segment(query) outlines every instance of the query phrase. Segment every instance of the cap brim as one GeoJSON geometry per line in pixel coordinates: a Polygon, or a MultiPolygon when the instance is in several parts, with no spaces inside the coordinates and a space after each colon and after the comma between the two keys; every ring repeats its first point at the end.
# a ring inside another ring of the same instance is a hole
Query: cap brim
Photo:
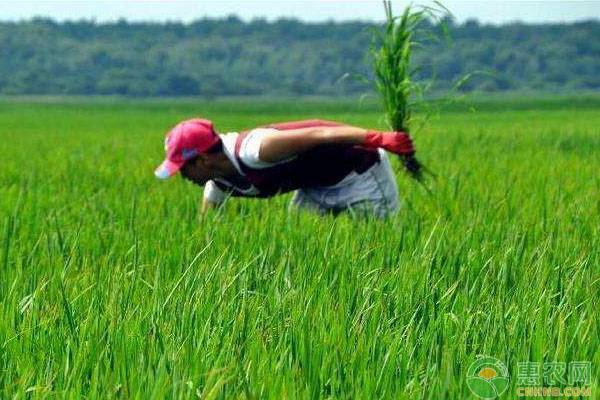
{"type": "Polygon", "coordinates": [[[184,162],[180,163],[176,163],[167,159],[154,171],[155,176],[159,179],[166,179],[176,174],[180,169],[183,165],[184,162]]]}

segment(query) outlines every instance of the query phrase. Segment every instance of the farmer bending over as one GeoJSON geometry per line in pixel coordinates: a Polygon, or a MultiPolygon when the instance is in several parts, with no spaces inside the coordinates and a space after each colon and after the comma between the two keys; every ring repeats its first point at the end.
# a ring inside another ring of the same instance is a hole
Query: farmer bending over
{"type": "Polygon", "coordinates": [[[165,145],[167,157],[154,173],[158,178],[165,179],[180,171],[184,178],[204,187],[202,210],[217,206],[230,196],[265,198],[295,190],[292,205],[324,214],[329,213],[337,214],[342,211],[370,212],[379,217],[384,217],[395,213],[399,207],[397,185],[384,149],[404,157],[406,167],[417,165],[412,141],[405,132],[379,132],[328,121],[312,120],[274,124],[244,132],[220,134],[215,131],[211,121],[203,119],[191,119],[180,123],[167,134],[165,145]]]}

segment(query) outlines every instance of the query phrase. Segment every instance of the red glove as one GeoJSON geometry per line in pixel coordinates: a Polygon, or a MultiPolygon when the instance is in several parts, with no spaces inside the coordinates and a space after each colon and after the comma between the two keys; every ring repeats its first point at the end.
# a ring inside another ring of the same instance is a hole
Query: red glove
{"type": "Polygon", "coordinates": [[[411,138],[406,132],[388,132],[368,131],[362,145],[367,148],[382,148],[393,153],[400,155],[412,155],[415,151],[411,138]]]}

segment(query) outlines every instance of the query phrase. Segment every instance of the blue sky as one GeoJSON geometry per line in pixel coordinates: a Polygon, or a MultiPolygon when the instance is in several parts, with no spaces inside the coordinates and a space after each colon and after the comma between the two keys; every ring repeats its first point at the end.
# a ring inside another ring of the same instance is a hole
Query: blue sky
{"type": "MultiPolygon", "coordinates": [[[[381,2],[374,0],[303,0],[255,1],[251,0],[239,1],[148,0],[76,1],[23,0],[7,1],[0,0],[0,20],[14,20],[27,19],[37,16],[51,17],[58,20],[75,19],[94,19],[98,21],[109,21],[121,18],[134,21],[189,21],[206,16],[219,17],[235,14],[246,20],[261,17],[273,20],[279,17],[294,17],[304,21],[347,20],[381,20],[383,16],[381,2]]],[[[600,1],[579,0],[563,1],[555,0],[537,1],[520,1],[516,0],[488,1],[447,0],[443,2],[452,12],[458,21],[474,18],[486,23],[503,23],[518,21],[533,23],[538,22],[566,22],[589,19],[600,19],[600,1]]],[[[410,3],[408,1],[392,1],[397,10],[410,3]]],[[[414,4],[432,4],[425,1],[421,2],[413,1],[414,4]]]]}

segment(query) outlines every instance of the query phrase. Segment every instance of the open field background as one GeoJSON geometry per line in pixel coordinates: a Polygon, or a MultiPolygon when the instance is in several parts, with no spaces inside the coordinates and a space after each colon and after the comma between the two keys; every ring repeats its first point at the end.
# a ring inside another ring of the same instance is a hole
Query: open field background
{"type": "Polygon", "coordinates": [[[152,170],[163,159],[163,133],[182,118],[200,115],[214,120],[219,131],[242,129],[269,122],[315,117],[337,119],[362,126],[384,128],[375,107],[345,102],[297,102],[95,101],[0,101],[0,398],[268,398],[470,398],[464,375],[477,354],[491,355],[507,363],[513,379],[508,398],[514,398],[517,361],[591,361],[594,393],[598,397],[600,269],[600,96],[582,98],[506,99],[458,105],[433,116],[428,126],[415,137],[422,160],[440,176],[430,196],[398,171],[403,210],[395,220],[362,222],[348,217],[322,218],[286,210],[288,195],[267,202],[236,200],[199,222],[196,213],[201,190],[181,180],[157,183],[152,170]]]}

